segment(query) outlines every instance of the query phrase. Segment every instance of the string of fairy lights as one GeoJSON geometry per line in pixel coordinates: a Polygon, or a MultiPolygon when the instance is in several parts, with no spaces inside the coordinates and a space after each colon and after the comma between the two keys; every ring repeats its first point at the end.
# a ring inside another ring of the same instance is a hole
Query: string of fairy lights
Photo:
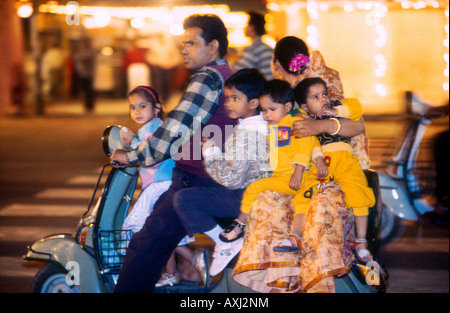
{"type": "MultiPolygon", "coordinates": [[[[383,49],[388,41],[388,32],[383,24],[383,19],[389,11],[388,5],[396,5],[405,10],[442,9],[444,6],[446,21],[448,21],[449,15],[449,2],[432,0],[424,1],[396,0],[389,4],[385,1],[324,1],[308,0],[301,3],[294,1],[285,1],[269,0],[268,9],[275,12],[284,11],[293,16],[297,14],[300,9],[305,9],[311,22],[306,27],[307,36],[306,40],[309,46],[314,49],[319,49],[320,45],[320,34],[319,29],[315,24],[317,20],[320,20],[321,12],[326,12],[333,8],[341,8],[343,12],[350,13],[359,10],[367,11],[366,16],[366,23],[373,28],[375,33],[374,40],[374,55],[373,60],[375,67],[373,74],[376,80],[374,87],[376,94],[383,97],[389,94],[385,85],[381,81],[388,69],[388,62],[386,57],[383,53],[383,49]]],[[[444,51],[443,57],[445,64],[445,68],[443,72],[443,79],[442,88],[447,91],[449,90],[449,27],[448,22],[445,26],[445,37],[443,41],[444,51]]]]}
{"type": "MultiPolygon", "coordinates": [[[[448,22],[449,16],[449,2],[434,0],[413,0],[375,1],[353,1],[343,0],[336,1],[310,0],[302,1],[280,0],[267,0],[267,7],[270,12],[267,16],[268,24],[272,21],[271,12],[284,11],[288,14],[293,15],[305,8],[311,22],[306,27],[307,35],[306,39],[311,48],[318,49],[320,45],[320,34],[319,29],[315,24],[321,17],[321,13],[337,7],[348,13],[358,10],[366,11],[366,23],[374,30],[374,76],[376,81],[374,86],[376,93],[380,96],[386,96],[388,91],[381,81],[388,69],[388,62],[386,57],[383,53],[383,48],[388,40],[388,32],[383,24],[383,20],[388,12],[390,6],[395,5],[405,10],[438,9],[444,9],[446,22],[443,43],[443,57],[444,63],[442,89],[449,91],[449,26],[448,22]]],[[[79,5],[77,1],[48,1],[37,8],[40,13],[59,14],[65,15],[68,22],[80,22],[73,18],[69,20],[69,17],[83,17],[82,22],[86,28],[107,27],[113,18],[126,19],[130,20],[130,25],[136,29],[144,28],[149,19],[163,23],[168,25],[171,34],[178,35],[182,32],[181,22],[188,14],[205,12],[217,14],[223,18],[227,27],[231,25],[230,42],[235,42],[235,46],[243,46],[249,43],[242,33],[248,18],[244,12],[230,12],[228,5],[210,5],[186,7],[177,7],[170,9],[163,7],[99,7],[84,5],[79,5]]],[[[15,5],[19,18],[29,18],[34,12],[33,3],[29,0],[17,0],[15,5]]]]}

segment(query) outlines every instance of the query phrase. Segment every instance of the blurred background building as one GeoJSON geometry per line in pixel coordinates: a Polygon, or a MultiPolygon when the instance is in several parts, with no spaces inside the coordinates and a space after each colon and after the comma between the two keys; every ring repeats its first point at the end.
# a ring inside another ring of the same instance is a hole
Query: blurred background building
{"type": "Polygon", "coordinates": [[[230,48],[227,58],[232,65],[243,49],[252,42],[244,34],[249,10],[265,13],[267,33],[262,40],[272,46],[282,37],[292,35],[305,39],[311,50],[321,50],[329,67],[339,70],[346,96],[360,98],[366,113],[402,114],[406,110],[403,99],[406,91],[414,90],[436,105],[448,104],[449,74],[449,0],[387,0],[383,1],[313,0],[294,1],[284,0],[94,0],[63,1],[31,0],[1,0],[0,5],[0,112],[4,114],[10,112],[24,113],[29,112],[43,113],[46,104],[73,99],[82,99],[87,84],[84,78],[91,76],[92,87],[96,97],[124,98],[128,89],[137,84],[153,84],[159,89],[166,87],[161,93],[166,99],[172,93],[182,89],[189,75],[184,68],[178,53],[179,37],[183,33],[182,24],[185,17],[195,13],[214,13],[222,18],[229,31],[230,48]],[[88,65],[80,66],[80,44],[88,42],[91,55],[88,65]]]}

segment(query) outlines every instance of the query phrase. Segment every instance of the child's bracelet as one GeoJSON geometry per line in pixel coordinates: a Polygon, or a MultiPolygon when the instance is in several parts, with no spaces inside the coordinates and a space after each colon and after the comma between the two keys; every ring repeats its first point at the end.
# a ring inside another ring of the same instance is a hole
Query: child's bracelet
{"type": "Polygon", "coordinates": [[[341,129],[341,124],[338,119],[334,118],[330,118],[330,120],[333,120],[336,124],[337,128],[335,132],[334,132],[329,135],[334,135],[338,134],[341,129]]]}
{"type": "Polygon", "coordinates": [[[128,143],[130,146],[132,142],[132,141],[137,137],[133,134],[128,143]]]}

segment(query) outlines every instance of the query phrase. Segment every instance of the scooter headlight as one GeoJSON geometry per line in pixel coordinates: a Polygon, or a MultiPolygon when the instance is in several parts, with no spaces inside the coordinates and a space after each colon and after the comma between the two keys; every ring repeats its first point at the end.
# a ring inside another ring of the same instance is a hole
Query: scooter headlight
{"type": "Polygon", "coordinates": [[[103,149],[106,155],[110,156],[114,150],[119,149],[127,150],[131,150],[131,146],[121,140],[120,133],[122,126],[108,126],[104,131],[102,138],[103,149]]]}

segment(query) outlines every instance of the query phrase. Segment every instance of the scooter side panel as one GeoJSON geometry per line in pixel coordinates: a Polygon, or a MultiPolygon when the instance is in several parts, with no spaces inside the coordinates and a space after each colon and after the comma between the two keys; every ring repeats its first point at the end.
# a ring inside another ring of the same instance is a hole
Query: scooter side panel
{"type": "Polygon", "coordinates": [[[35,242],[29,249],[28,253],[24,257],[25,260],[32,260],[52,262],[69,272],[73,270],[73,261],[77,262],[77,271],[79,274],[79,283],[78,287],[82,292],[91,293],[102,293],[107,291],[99,274],[97,265],[95,259],[90,255],[77,243],[75,241],[73,236],[66,234],[60,234],[58,235],[52,235],[35,242]]]}
{"type": "Polygon", "coordinates": [[[381,196],[383,204],[395,215],[403,219],[412,221],[416,221],[418,217],[416,213],[414,208],[409,200],[403,181],[393,179],[383,173],[379,173],[381,196]]]}

